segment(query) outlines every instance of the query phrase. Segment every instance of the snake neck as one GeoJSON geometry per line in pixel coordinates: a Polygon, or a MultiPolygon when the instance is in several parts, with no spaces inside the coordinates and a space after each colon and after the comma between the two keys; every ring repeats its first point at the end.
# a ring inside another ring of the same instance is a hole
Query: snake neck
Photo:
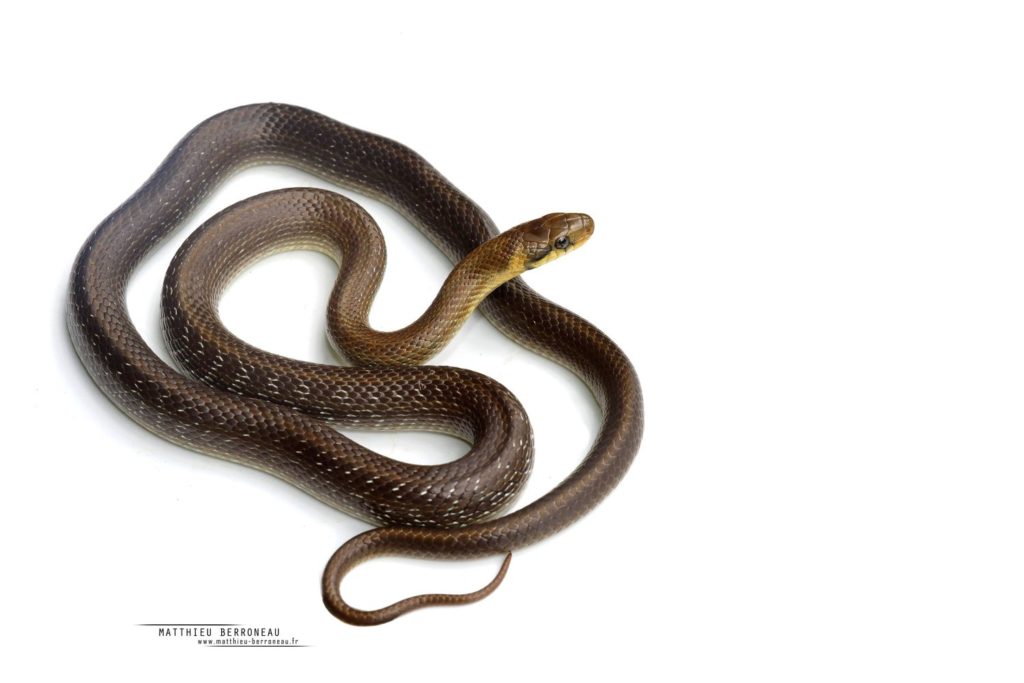
{"type": "Polygon", "coordinates": [[[335,316],[330,320],[331,334],[338,350],[352,361],[360,365],[419,365],[431,359],[451,341],[477,307],[494,289],[523,273],[526,268],[521,236],[513,230],[492,238],[474,250],[455,266],[424,313],[415,321],[402,329],[391,331],[378,331],[369,326],[368,309],[335,316]]]}
{"type": "Polygon", "coordinates": [[[377,331],[369,325],[369,314],[384,271],[384,240],[374,220],[353,202],[335,194],[310,189],[276,190],[250,199],[213,217],[187,240],[171,264],[164,290],[164,308],[179,312],[191,335],[203,334],[210,329],[198,320],[218,320],[218,300],[225,287],[243,270],[257,260],[274,253],[296,249],[310,249],[322,252],[340,265],[339,276],[330,299],[328,317],[329,337],[337,350],[355,364],[366,366],[420,365],[434,356],[452,339],[478,305],[495,289],[525,271],[526,250],[521,230],[513,229],[489,239],[458,262],[425,312],[410,325],[395,331],[377,331]]]}

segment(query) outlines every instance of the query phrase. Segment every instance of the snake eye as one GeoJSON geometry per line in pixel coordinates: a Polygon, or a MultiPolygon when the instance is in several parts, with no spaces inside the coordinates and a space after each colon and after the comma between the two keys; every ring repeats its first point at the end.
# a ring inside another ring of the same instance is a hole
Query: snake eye
{"type": "Polygon", "coordinates": [[[563,235],[564,236],[559,237],[554,241],[553,246],[558,249],[564,249],[568,247],[570,243],[568,237],[563,235]]]}

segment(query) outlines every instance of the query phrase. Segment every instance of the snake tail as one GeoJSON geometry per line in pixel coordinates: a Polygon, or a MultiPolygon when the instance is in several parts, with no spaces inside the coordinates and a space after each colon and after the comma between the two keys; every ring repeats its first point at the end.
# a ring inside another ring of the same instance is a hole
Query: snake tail
{"type": "Polygon", "coordinates": [[[383,608],[371,610],[358,609],[348,604],[340,594],[340,582],[354,567],[373,558],[388,555],[403,555],[423,557],[433,557],[417,551],[416,545],[408,543],[408,536],[401,527],[386,527],[367,531],[353,538],[340,547],[329,560],[323,573],[322,584],[323,601],[329,612],[337,618],[352,625],[365,626],[378,625],[389,622],[409,612],[426,607],[463,605],[481,600],[494,592],[504,579],[513,553],[507,552],[500,568],[494,578],[482,589],[462,594],[423,594],[403,599],[383,608]]]}

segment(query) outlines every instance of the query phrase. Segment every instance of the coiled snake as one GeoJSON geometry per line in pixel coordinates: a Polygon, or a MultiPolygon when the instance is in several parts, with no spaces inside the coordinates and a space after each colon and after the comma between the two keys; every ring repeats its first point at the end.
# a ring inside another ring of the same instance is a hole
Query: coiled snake
{"type": "Polygon", "coordinates": [[[361,625],[383,623],[420,606],[471,602],[491,593],[503,579],[511,551],[556,533],[589,511],[618,484],[637,452],[643,428],[642,396],[636,372],[623,352],[594,326],[535,293],[514,275],[573,249],[589,236],[593,224],[582,214],[554,214],[520,226],[500,236],[489,217],[417,154],[399,143],[350,127],[304,108],[260,103],[219,113],[192,129],[141,188],[96,228],[80,251],[72,269],[68,297],[68,327],[74,347],[94,381],[117,406],[150,431],[185,446],[269,472],[338,509],[383,525],[348,540],[328,561],[322,584],[325,605],[338,619],[361,625]],[[460,262],[423,318],[400,331],[378,334],[365,321],[383,266],[375,257],[382,248],[373,221],[352,202],[325,190],[285,190],[257,196],[218,214],[190,238],[171,266],[163,291],[165,336],[179,364],[199,382],[166,365],[147,345],[129,319],[124,295],[129,277],[146,254],[177,227],[228,174],[258,163],[286,163],[390,204],[428,236],[454,262],[460,262]],[[442,347],[477,303],[486,317],[507,336],[573,370],[591,389],[604,414],[598,438],[579,467],[550,493],[503,518],[492,516],[510,502],[528,475],[533,451],[532,434],[519,402],[499,384],[472,371],[436,366],[400,366],[425,360],[442,347]],[[342,262],[332,299],[329,330],[343,352],[363,365],[339,367],[300,363],[252,348],[223,329],[216,314],[217,297],[238,270],[270,251],[301,247],[321,250],[342,262]],[[487,587],[465,595],[420,595],[374,611],[353,609],[340,596],[340,581],[354,565],[380,554],[400,554],[431,558],[465,558],[506,553],[501,570],[487,587]],[[471,441],[470,453],[451,464],[429,467],[399,463],[369,451],[339,434],[330,423],[340,427],[432,429],[471,441]]]}

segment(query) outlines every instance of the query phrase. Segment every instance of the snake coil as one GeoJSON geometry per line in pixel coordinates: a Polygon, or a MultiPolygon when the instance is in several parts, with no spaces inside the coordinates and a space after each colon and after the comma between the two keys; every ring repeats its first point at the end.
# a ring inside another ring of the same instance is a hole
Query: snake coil
{"type": "MultiPolygon", "coordinates": [[[[363,625],[383,623],[420,606],[477,601],[495,589],[506,573],[511,551],[552,535],[588,512],[618,484],[638,451],[643,429],[642,395],[637,375],[625,354],[597,328],[532,291],[519,277],[498,286],[478,307],[508,337],[574,371],[591,388],[604,417],[596,442],[576,470],[545,496],[501,518],[492,516],[512,499],[529,473],[533,447],[530,427],[517,400],[502,385],[470,371],[436,366],[332,368],[291,363],[239,343],[228,353],[194,345],[213,324],[201,329],[186,321],[166,333],[172,346],[196,363],[181,362],[193,376],[222,374],[223,388],[211,387],[168,366],[146,344],[129,318],[125,298],[126,283],[141,260],[177,227],[220,182],[239,169],[259,163],[286,163],[390,204],[430,238],[455,263],[499,233],[488,216],[415,152],[396,142],[348,126],[300,107],[273,103],[244,106],[217,114],[191,130],[140,189],[93,230],[76,258],[69,282],[67,318],[72,344],[97,385],[127,415],[156,434],[187,447],[269,472],[336,508],[383,525],[351,538],[330,558],[323,576],[323,598],[330,612],[346,622],[363,625]],[[356,564],[385,553],[432,558],[464,558],[504,553],[504,565],[489,586],[466,595],[421,595],[378,610],[356,610],[341,599],[339,582],[356,564]],[[474,443],[464,458],[436,468],[401,464],[378,455],[341,436],[326,420],[345,426],[438,429],[474,443]],[[312,396],[301,406],[294,395],[312,396]]],[[[264,219],[278,209],[272,192],[247,203],[253,217],[264,219]]],[[[315,202],[318,192],[276,196],[290,204],[315,202]]],[[[164,299],[174,301],[174,287],[165,286],[164,299]]],[[[176,317],[173,302],[165,317],[176,317]]]]}

